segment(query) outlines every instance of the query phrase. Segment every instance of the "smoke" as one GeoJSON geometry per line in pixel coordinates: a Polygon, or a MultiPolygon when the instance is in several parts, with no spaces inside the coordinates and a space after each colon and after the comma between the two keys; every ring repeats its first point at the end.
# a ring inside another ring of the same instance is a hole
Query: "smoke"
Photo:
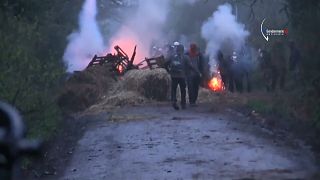
{"type": "Polygon", "coordinates": [[[215,64],[216,66],[215,58],[218,51],[222,49],[225,53],[226,51],[230,54],[233,51],[238,51],[244,44],[246,39],[249,34],[249,32],[245,30],[244,25],[237,22],[235,17],[232,13],[232,8],[230,4],[219,5],[217,12],[216,10],[211,17],[202,25],[201,32],[201,36],[205,39],[207,43],[206,50],[207,55],[209,55],[210,59],[210,64],[212,68],[215,64]]]}
{"type": "MultiPolygon", "coordinates": [[[[135,45],[137,45],[136,63],[142,60],[146,57],[150,57],[149,51],[152,46],[156,44],[161,46],[168,43],[172,43],[175,39],[171,38],[175,35],[174,30],[170,33],[165,33],[165,28],[167,28],[170,17],[167,17],[171,11],[177,11],[177,9],[173,9],[173,4],[175,4],[179,7],[185,4],[189,4],[191,5],[195,3],[200,0],[178,0],[174,1],[168,0],[136,0],[137,8],[133,13],[128,14],[120,30],[116,32],[109,42],[109,51],[113,51],[113,46],[118,45],[126,51],[126,52],[131,53],[135,45]]],[[[182,36],[183,40],[187,41],[187,39],[182,36]]]]}
{"type": "Polygon", "coordinates": [[[69,44],[68,44],[64,54],[63,59],[67,65],[67,71],[72,72],[76,70],[81,70],[85,68],[91,59],[96,53],[103,52],[104,46],[103,39],[96,21],[97,7],[96,0],[86,0],[83,5],[82,10],[79,16],[79,30],[76,32],[74,32],[70,35],[68,37],[69,44]]]}
{"type": "MultiPolygon", "coordinates": [[[[150,57],[149,50],[154,44],[163,45],[174,40],[170,39],[170,35],[165,33],[164,29],[168,26],[168,15],[171,10],[175,11],[171,6],[174,1],[168,0],[127,0],[119,1],[121,6],[135,7],[135,10],[121,11],[121,16],[125,17],[120,26],[109,38],[103,37],[98,26],[98,22],[96,21],[97,9],[97,0],[85,0],[79,16],[79,29],[68,36],[68,40],[69,42],[65,50],[63,59],[67,66],[67,71],[72,72],[76,70],[83,70],[95,54],[108,53],[112,52],[115,53],[114,46],[119,45],[130,57],[135,45],[137,45],[136,64],[146,57],[150,57]],[[104,46],[104,39],[109,39],[107,43],[107,47],[104,46]]],[[[178,0],[173,3],[184,4],[193,4],[199,0],[178,0]]],[[[108,27],[109,31],[115,31],[109,23],[108,27]]]]}
{"type": "Polygon", "coordinates": [[[113,51],[113,46],[118,45],[122,48],[127,52],[131,52],[136,44],[137,48],[136,60],[139,61],[149,56],[149,50],[154,42],[158,42],[164,39],[163,28],[166,24],[167,16],[169,8],[169,0],[138,0],[138,6],[136,10],[133,14],[129,14],[122,25],[119,31],[110,39],[109,46],[109,50],[113,51]]]}
{"type": "Polygon", "coordinates": [[[199,1],[200,0],[176,0],[175,4],[176,3],[183,4],[188,3],[189,4],[193,4],[199,1]]]}
{"type": "MultiPolygon", "coordinates": [[[[86,0],[80,13],[79,18],[79,30],[68,36],[69,43],[65,51],[63,58],[68,68],[68,72],[84,69],[95,54],[115,52],[113,48],[118,45],[130,56],[136,44],[137,50],[135,61],[136,64],[146,57],[150,57],[150,50],[152,46],[156,44],[161,46],[174,41],[179,40],[187,47],[191,40],[199,40],[198,36],[185,36],[188,32],[189,26],[198,26],[198,23],[191,23],[194,21],[204,21],[201,19],[194,19],[190,23],[188,18],[178,16],[186,13],[186,9],[196,3],[202,1],[196,0],[179,0],[175,1],[167,0],[127,0],[122,2],[133,5],[129,11],[125,10],[121,11],[121,17],[124,17],[120,22],[119,28],[113,28],[117,32],[112,32],[109,38],[102,36],[99,29],[96,19],[97,11],[97,4],[96,0],[86,0]],[[177,30],[181,24],[184,29],[179,34],[177,30]],[[108,39],[107,46],[104,46],[103,39],[108,39]],[[176,16],[167,17],[172,14],[176,16]],[[172,21],[173,18],[178,21],[172,21]]],[[[245,30],[243,25],[236,22],[236,18],[232,13],[230,4],[219,6],[217,11],[204,23],[201,29],[201,36],[207,41],[206,52],[213,60],[218,50],[222,48],[223,44],[229,44],[233,49],[237,49],[241,47],[249,33],[245,30]]],[[[113,26],[107,26],[109,30],[113,26]]],[[[193,33],[200,33],[198,31],[193,33]]]]}

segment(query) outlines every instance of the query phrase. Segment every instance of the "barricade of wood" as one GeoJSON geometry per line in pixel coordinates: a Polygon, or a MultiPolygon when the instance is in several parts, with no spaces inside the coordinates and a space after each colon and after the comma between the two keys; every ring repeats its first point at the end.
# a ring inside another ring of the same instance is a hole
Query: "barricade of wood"
{"type": "Polygon", "coordinates": [[[164,56],[154,57],[150,58],[146,58],[138,64],[134,65],[133,63],[135,58],[136,52],[136,47],[135,45],[134,51],[131,57],[131,59],[119,46],[115,46],[114,49],[115,49],[117,53],[116,54],[112,54],[110,53],[105,56],[99,56],[95,55],[90,62],[87,67],[88,68],[93,67],[91,66],[103,65],[107,63],[112,66],[111,67],[112,71],[118,74],[118,75],[122,75],[126,73],[128,71],[132,69],[150,69],[150,70],[158,68],[165,68],[165,60],[164,56]]]}
{"type": "Polygon", "coordinates": [[[131,69],[137,69],[137,68],[133,63],[136,53],[136,48],[135,46],[134,51],[130,59],[129,58],[127,54],[118,46],[115,46],[114,49],[115,49],[117,53],[116,54],[112,54],[110,53],[105,56],[99,56],[95,55],[88,65],[87,68],[98,65],[103,65],[107,63],[111,65],[113,71],[120,75],[124,74],[126,72],[131,69]]]}

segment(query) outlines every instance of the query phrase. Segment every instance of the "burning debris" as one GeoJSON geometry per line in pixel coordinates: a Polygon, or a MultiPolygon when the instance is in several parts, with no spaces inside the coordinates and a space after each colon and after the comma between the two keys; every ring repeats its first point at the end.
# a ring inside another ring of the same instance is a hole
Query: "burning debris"
{"type": "Polygon", "coordinates": [[[112,72],[117,74],[118,75],[123,75],[130,70],[135,69],[148,69],[163,68],[165,63],[165,61],[164,56],[155,57],[151,58],[146,58],[138,64],[137,65],[133,64],[133,63],[135,59],[137,46],[134,47],[134,50],[132,55],[130,59],[128,55],[127,54],[122,48],[117,45],[114,48],[117,54],[113,54],[109,53],[105,56],[99,56],[95,55],[88,65],[87,69],[93,66],[99,65],[108,64],[111,66],[111,70],[112,72]]]}
{"type": "Polygon", "coordinates": [[[88,65],[87,68],[87,69],[93,66],[98,65],[102,65],[108,63],[111,67],[111,71],[118,74],[118,75],[122,75],[129,70],[134,69],[138,69],[138,67],[134,65],[133,64],[134,59],[136,54],[136,47],[135,45],[134,51],[130,59],[129,58],[127,54],[118,46],[115,46],[114,49],[116,50],[117,54],[112,55],[114,54],[109,53],[105,56],[97,57],[99,56],[95,55],[88,65]]]}
{"type": "Polygon", "coordinates": [[[116,54],[112,54],[110,53],[105,56],[99,56],[95,55],[88,65],[86,69],[82,71],[76,71],[68,80],[58,99],[58,104],[67,112],[75,112],[83,110],[96,103],[101,100],[100,105],[105,106],[106,104],[114,106],[129,104],[134,104],[146,102],[147,99],[158,100],[162,101],[167,99],[169,90],[170,80],[167,70],[160,68],[164,66],[164,57],[146,58],[137,65],[133,64],[136,52],[136,46],[131,58],[119,46],[115,46],[116,54]]]}
{"type": "Polygon", "coordinates": [[[224,88],[222,80],[217,77],[213,77],[209,82],[208,85],[211,90],[215,92],[219,92],[224,90],[224,88]]]}
{"type": "Polygon", "coordinates": [[[216,73],[214,73],[213,77],[211,79],[208,83],[208,87],[211,88],[209,89],[215,92],[220,92],[225,90],[225,87],[223,82],[219,71],[216,73]]]}

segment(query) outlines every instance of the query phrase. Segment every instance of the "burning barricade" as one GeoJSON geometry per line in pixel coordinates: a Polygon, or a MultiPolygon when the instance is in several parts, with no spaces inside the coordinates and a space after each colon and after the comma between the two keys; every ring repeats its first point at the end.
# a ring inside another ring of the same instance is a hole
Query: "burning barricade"
{"type": "Polygon", "coordinates": [[[136,53],[137,46],[134,47],[134,50],[132,55],[130,59],[129,57],[125,51],[118,46],[113,47],[115,48],[116,54],[113,54],[109,53],[105,56],[99,56],[95,55],[88,65],[87,69],[93,66],[106,64],[110,64],[112,72],[117,74],[118,75],[123,75],[128,71],[134,69],[148,69],[163,68],[164,66],[165,61],[163,56],[161,55],[157,57],[147,58],[146,58],[139,63],[138,64],[134,64],[136,53]]]}
{"type": "Polygon", "coordinates": [[[133,64],[136,53],[136,46],[130,59],[127,54],[121,47],[115,46],[116,53],[114,54],[109,53],[105,56],[99,56],[95,55],[89,63],[85,70],[74,72],[70,78],[66,82],[58,98],[58,104],[65,112],[69,113],[81,111],[100,101],[100,104],[119,105],[131,104],[138,102],[144,102],[148,99],[157,100],[159,101],[166,100],[169,93],[170,78],[166,70],[162,68],[164,65],[164,56],[150,58],[146,58],[138,64],[133,64]]]}
{"type": "Polygon", "coordinates": [[[215,73],[213,73],[213,75],[209,82],[208,81],[208,86],[210,89],[211,90],[215,92],[220,92],[225,90],[225,87],[223,82],[219,71],[215,73]]]}
{"type": "MultiPolygon", "coordinates": [[[[130,105],[130,104],[134,105],[152,100],[161,101],[168,100],[170,89],[171,79],[165,67],[165,59],[162,55],[158,57],[146,58],[136,65],[134,63],[137,47],[134,47],[134,51],[130,58],[126,52],[118,46],[113,47],[116,51],[115,55],[110,53],[105,56],[99,56],[95,55],[90,62],[85,70],[74,73],[66,83],[64,88],[58,100],[60,106],[65,110],[71,112],[78,112],[86,109],[94,104],[97,107],[130,105]]],[[[207,94],[224,91],[224,86],[219,71],[210,77],[206,78],[205,83],[207,94]]]]}
{"type": "Polygon", "coordinates": [[[87,68],[87,69],[93,66],[100,65],[109,64],[112,72],[118,74],[118,75],[122,75],[129,70],[134,69],[138,69],[138,67],[133,64],[134,58],[135,60],[136,51],[136,47],[135,45],[134,51],[131,57],[131,59],[119,46],[115,46],[114,49],[115,49],[117,53],[115,54],[108,53],[106,56],[99,56],[95,55],[88,65],[87,68]]]}

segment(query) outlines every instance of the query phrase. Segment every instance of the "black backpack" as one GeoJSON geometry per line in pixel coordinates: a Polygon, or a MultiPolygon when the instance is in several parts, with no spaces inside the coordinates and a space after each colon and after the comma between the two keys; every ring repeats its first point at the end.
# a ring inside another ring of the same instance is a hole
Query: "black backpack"
{"type": "Polygon", "coordinates": [[[181,57],[177,55],[175,55],[172,59],[170,67],[170,72],[173,73],[181,73],[183,70],[183,61],[182,57],[181,57]]]}

